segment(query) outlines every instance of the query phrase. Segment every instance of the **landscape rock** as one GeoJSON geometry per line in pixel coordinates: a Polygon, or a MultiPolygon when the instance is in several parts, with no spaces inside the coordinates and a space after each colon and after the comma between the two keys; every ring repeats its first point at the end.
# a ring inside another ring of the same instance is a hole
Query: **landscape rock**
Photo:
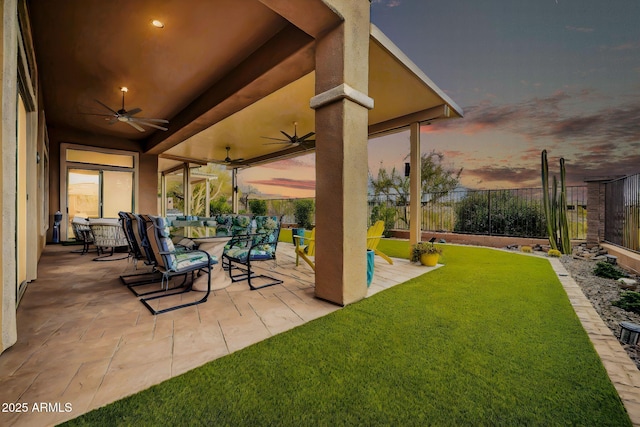
{"type": "MultiPolygon", "coordinates": [[[[622,283],[615,280],[598,277],[593,274],[597,261],[587,260],[578,256],[574,252],[574,256],[564,256],[560,258],[561,262],[589,300],[599,315],[612,332],[614,336],[618,336],[620,328],[619,323],[624,321],[633,323],[640,324],[640,315],[612,305],[612,302],[619,300],[621,293],[625,290],[620,287],[622,283]]],[[[640,346],[625,345],[624,348],[631,359],[640,370],[640,346]]],[[[630,279],[640,282],[638,276],[634,276],[630,279]]]]}

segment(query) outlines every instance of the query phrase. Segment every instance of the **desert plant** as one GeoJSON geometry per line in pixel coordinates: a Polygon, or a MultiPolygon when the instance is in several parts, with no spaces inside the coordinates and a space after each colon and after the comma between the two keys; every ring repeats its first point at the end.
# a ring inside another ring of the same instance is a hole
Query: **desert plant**
{"type": "Polygon", "coordinates": [[[619,300],[612,302],[612,305],[623,309],[629,311],[640,314],[640,293],[632,291],[622,291],[621,295],[619,300]]]}
{"type": "Polygon", "coordinates": [[[561,257],[562,253],[558,250],[554,249],[550,249],[547,253],[548,256],[553,257],[561,257]]]}
{"type": "Polygon", "coordinates": [[[612,264],[605,262],[598,262],[595,267],[593,272],[595,276],[606,278],[617,280],[618,279],[626,276],[626,274],[612,264]]]}
{"type": "Polygon", "coordinates": [[[442,254],[442,250],[434,245],[433,243],[429,242],[418,242],[417,244],[412,246],[411,251],[411,256],[410,258],[412,262],[419,262],[421,255],[426,254],[442,254]]]}
{"type": "Polygon", "coordinates": [[[300,228],[308,229],[312,229],[312,216],[314,209],[314,201],[310,199],[297,199],[294,203],[294,215],[296,222],[300,228]]]}
{"type": "Polygon", "coordinates": [[[522,252],[527,253],[532,253],[533,251],[532,247],[530,246],[522,246],[521,249],[522,252]]]}
{"type": "Polygon", "coordinates": [[[254,215],[259,216],[263,216],[267,214],[267,201],[258,199],[254,199],[249,201],[249,206],[250,210],[254,215]]]}
{"type": "Polygon", "coordinates": [[[548,169],[547,151],[543,150],[541,154],[542,184],[544,212],[545,213],[547,232],[551,248],[558,250],[565,254],[571,254],[571,243],[569,237],[569,232],[567,216],[566,190],[565,177],[565,162],[564,158],[560,158],[560,190],[558,194],[558,182],[555,176],[553,178],[553,184],[552,197],[549,196],[548,169]]]}

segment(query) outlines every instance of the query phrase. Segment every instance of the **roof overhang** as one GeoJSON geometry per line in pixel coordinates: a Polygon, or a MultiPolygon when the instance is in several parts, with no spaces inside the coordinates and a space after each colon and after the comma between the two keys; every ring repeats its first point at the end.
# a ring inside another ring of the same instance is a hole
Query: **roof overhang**
{"type": "MultiPolygon", "coordinates": [[[[243,158],[242,162],[229,165],[230,168],[253,166],[297,156],[313,151],[313,145],[303,147],[274,144],[272,138],[282,137],[281,130],[292,135],[295,121],[299,136],[315,130],[315,111],[308,105],[315,94],[315,71],[312,70],[239,110],[225,116],[212,125],[159,153],[161,171],[172,169],[179,163],[188,162],[200,165],[207,162],[220,163],[226,156],[225,147],[230,147],[230,157],[234,159],[243,158]]],[[[403,130],[411,124],[463,117],[463,110],[439,88],[396,46],[375,26],[371,24],[369,54],[369,96],[374,99],[374,108],[369,111],[369,137],[376,137],[403,130]]],[[[290,49],[291,56],[274,68],[273,76],[278,76],[277,68],[286,67],[288,62],[308,65],[314,53],[309,43],[300,43],[290,49]],[[297,57],[295,62],[289,58],[297,57]]],[[[215,108],[206,114],[217,114],[215,108]]],[[[305,67],[299,67],[301,74],[305,67]]]]}

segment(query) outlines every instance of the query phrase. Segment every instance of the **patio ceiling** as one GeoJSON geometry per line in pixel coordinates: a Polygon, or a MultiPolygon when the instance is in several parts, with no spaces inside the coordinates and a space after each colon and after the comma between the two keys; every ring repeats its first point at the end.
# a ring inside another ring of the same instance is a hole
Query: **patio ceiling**
{"type": "MultiPolygon", "coordinates": [[[[282,131],[292,135],[296,123],[298,137],[315,130],[315,115],[308,102],[314,96],[315,72],[312,71],[297,80],[248,106],[244,109],[204,130],[161,154],[161,170],[167,170],[182,162],[177,160],[212,161],[224,159],[226,155],[225,146],[230,147],[231,159],[242,158],[245,165],[257,165],[275,160],[292,157],[312,151],[314,147],[291,147],[286,144],[274,144],[270,138],[283,138],[282,131]]],[[[412,122],[462,117],[462,110],[443,92],[373,24],[370,35],[369,68],[369,96],[374,99],[375,106],[369,113],[369,136],[378,136],[403,129],[412,122]]]]}
{"type": "MultiPolygon", "coordinates": [[[[201,0],[137,1],[66,0],[62,1],[29,1],[38,68],[48,126],[98,136],[116,137],[133,141],[144,152],[161,155],[158,169],[166,170],[180,163],[176,158],[199,162],[225,159],[225,147],[230,146],[230,156],[252,164],[298,155],[302,148],[266,143],[282,136],[280,130],[292,134],[296,122],[299,136],[315,130],[314,111],[308,105],[315,92],[315,36],[339,24],[340,20],[321,0],[308,0],[304,5],[310,20],[266,0],[218,0],[214,2],[201,0]],[[122,107],[121,86],[127,86],[125,109],[142,108],[141,117],[169,119],[168,131],[148,130],[140,132],[124,123],[109,124],[104,118],[86,113],[109,113],[97,100],[116,110],[122,107]],[[164,21],[162,30],[149,25],[152,19],[164,21]]],[[[463,112],[376,28],[371,26],[369,96],[374,99],[375,107],[369,114],[369,135],[393,131],[415,121],[461,116],[463,112]]]]}

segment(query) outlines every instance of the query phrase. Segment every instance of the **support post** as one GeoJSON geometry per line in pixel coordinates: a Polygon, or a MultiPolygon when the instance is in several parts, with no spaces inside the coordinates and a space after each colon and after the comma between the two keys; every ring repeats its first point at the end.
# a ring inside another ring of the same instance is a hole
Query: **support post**
{"type": "Polygon", "coordinates": [[[315,293],[317,297],[343,306],[366,297],[367,176],[368,112],[373,106],[373,100],[368,97],[369,2],[360,0],[354,1],[325,0],[344,20],[340,25],[324,34],[317,40],[316,53],[316,95],[309,104],[316,112],[316,278],[315,293]]]}
{"type": "Polygon", "coordinates": [[[420,122],[415,122],[410,125],[410,217],[409,225],[410,229],[410,245],[414,245],[421,240],[422,228],[421,230],[422,209],[421,198],[422,200],[421,175],[421,161],[420,126],[420,122]]]}

